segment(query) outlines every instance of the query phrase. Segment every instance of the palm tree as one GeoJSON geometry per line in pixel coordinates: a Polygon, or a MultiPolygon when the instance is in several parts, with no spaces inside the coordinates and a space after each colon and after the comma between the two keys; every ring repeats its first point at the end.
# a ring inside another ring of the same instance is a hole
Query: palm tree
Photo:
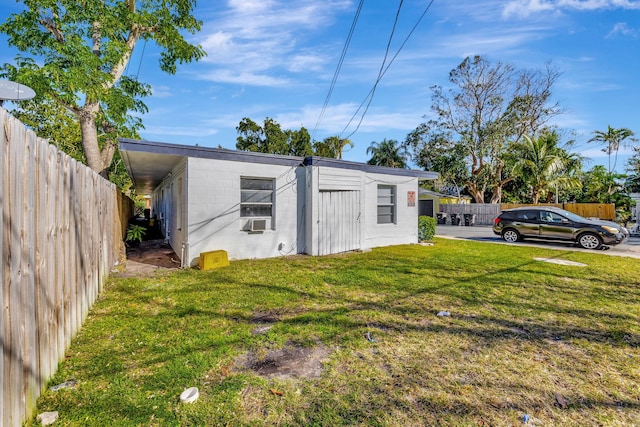
{"type": "Polygon", "coordinates": [[[338,159],[342,159],[344,150],[346,146],[353,148],[354,144],[348,139],[342,139],[338,136],[333,136],[325,138],[322,142],[315,142],[314,147],[316,155],[324,157],[334,158],[338,159]]]}
{"type": "Polygon", "coordinates": [[[632,138],[634,136],[634,132],[626,128],[615,129],[608,125],[608,129],[606,132],[600,131],[594,131],[594,136],[587,142],[599,142],[605,144],[606,148],[601,149],[609,156],[609,161],[608,172],[611,174],[616,167],[618,151],[621,145],[624,145],[624,141],[628,138],[632,138]],[[615,152],[613,168],[611,166],[611,154],[615,152]]]}
{"type": "Polygon", "coordinates": [[[386,138],[381,142],[372,141],[371,145],[367,149],[367,154],[372,154],[371,158],[367,164],[374,165],[398,168],[408,168],[407,161],[409,156],[406,147],[399,145],[396,140],[387,140],[386,138]]]}
{"type": "Polygon", "coordinates": [[[518,175],[531,189],[532,203],[537,204],[542,197],[556,193],[556,198],[559,190],[573,188],[580,186],[580,180],[576,177],[575,172],[581,170],[581,157],[571,153],[558,146],[558,135],[554,132],[541,135],[535,140],[525,135],[524,142],[515,146],[520,156],[513,169],[514,174],[518,175]]]}

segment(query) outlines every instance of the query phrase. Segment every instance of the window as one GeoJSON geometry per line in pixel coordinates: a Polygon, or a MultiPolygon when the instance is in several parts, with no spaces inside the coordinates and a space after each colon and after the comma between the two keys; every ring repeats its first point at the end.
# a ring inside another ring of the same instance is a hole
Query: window
{"type": "Polygon", "coordinates": [[[384,224],[395,223],[396,197],[396,193],[395,186],[383,185],[378,185],[377,192],[377,224],[384,224]]]}
{"type": "Polygon", "coordinates": [[[536,211],[518,211],[517,213],[516,211],[515,219],[522,220],[537,220],[538,216],[538,215],[536,211]]]}
{"type": "Polygon", "coordinates": [[[241,178],[241,192],[240,217],[272,217],[273,213],[274,191],[274,180],[262,178],[241,178]]]}

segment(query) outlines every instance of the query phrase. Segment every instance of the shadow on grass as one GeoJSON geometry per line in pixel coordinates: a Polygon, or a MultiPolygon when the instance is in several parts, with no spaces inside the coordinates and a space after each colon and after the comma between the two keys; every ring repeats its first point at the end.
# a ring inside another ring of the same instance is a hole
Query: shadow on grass
{"type": "MultiPolygon", "coordinates": [[[[629,300],[638,301],[631,284],[620,281],[607,282],[603,276],[593,277],[585,270],[541,266],[538,261],[489,263],[476,272],[469,268],[453,271],[446,268],[452,261],[446,257],[428,260],[429,251],[414,247],[392,257],[380,252],[314,259],[275,260],[243,263],[215,272],[178,272],[150,286],[152,279],[120,280],[96,307],[74,347],[76,352],[89,352],[90,358],[71,357],[68,372],[84,371],[80,380],[109,384],[119,390],[131,385],[135,394],[154,393],[151,403],[158,399],[158,389],[166,392],[159,409],[153,409],[137,396],[103,397],[97,392],[86,398],[101,400],[111,414],[128,414],[139,423],[147,423],[150,416],[176,424],[175,396],[187,385],[205,382],[211,374],[217,379],[208,388],[233,394],[245,387],[237,375],[227,376],[219,373],[241,352],[276,345],[274,341],[322,342],[326,345],[367,345],[363,334],[374,329],[380,346],[390,334],[419,333],[468,337],[479,342],[479,347],[490,347],[505,341],[529,342],[539,346],[553,345],[548,342],[579,340],[616,347],[639,348],[640,334],[625,326],[638,324],[637,307],[629,311],[618,310],[629,300]],[[257,321],[272,318],[273,327],[264,335],[251,334],[257,321]],[[451,310],[451,317],[439,317],[435,314],[442,309],[451,310]],[[579,282],[561,280],[574,271],[579,282]],[[596,297],[605,298],[607,304],[598,306],[596,297]],[[596,290],[582,285],[587,279],[596,290]]],[[[617,403],[576,398],[575,403],[582,406],[638,408],[637,402],[624,398],[617,403]]],[[[426,399],[415,404],[431,407],[433,413],[452,413],[452,405],[426,399]]],[[[406,406],[406,401],[388,393],[380,405],[386,410],[406,406]]],[[[483,412],[480,407],[459,401],[453,409],[469,416],[483,412]]],[[[367,420],[364,408],[354,418],[367,420]]],[[[350,408],[345,408],[340,416],[348,417],[350,408]]],[[[526,385],[513,383],[514,391],[526,385]]]]}

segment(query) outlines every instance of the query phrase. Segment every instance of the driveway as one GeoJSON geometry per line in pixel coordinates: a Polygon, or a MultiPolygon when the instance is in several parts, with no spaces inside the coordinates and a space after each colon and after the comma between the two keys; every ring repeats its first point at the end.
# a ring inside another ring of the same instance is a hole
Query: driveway
{"type": "Polygon", "coordinates": [[[527,240],[515,243],[506,243],[498,236],[493,233],[491,226],[471,226],[467,227],[463,226],[444,225],[438,224],[436,230],[436,237],[481,241],[486,242],[502,244],[531,246],[585,252],[589,252],[613,256],[623,256],[636,258],[640,258],[640,237],[630,237],[627,242],[619,245],[612,246],[608,249],[604,250],[587,250],[574,246],[570,243],[527,240]]]}

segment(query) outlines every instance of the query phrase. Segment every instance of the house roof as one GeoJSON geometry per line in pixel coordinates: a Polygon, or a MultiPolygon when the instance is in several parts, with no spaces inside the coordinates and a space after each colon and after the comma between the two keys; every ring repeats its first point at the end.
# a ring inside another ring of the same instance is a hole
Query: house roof
{"type": "Polygon", "coordinates": [[[434,172],[428,172],[417,170],[392,168],[370,165],[362,163],[313,156],[305,158],[301,157],[279,155],[215,148],[183,145],[149,141],[126,139],[119,139],[120,152],[127,170],[137,191],[142,194],[149,194],[156,188],[173,168],[186,158],[190,157],[287,166],[318,166],[358,170],[375,173],[416,177],[423,179],[436,179],[439,175],[434,172]]]}

